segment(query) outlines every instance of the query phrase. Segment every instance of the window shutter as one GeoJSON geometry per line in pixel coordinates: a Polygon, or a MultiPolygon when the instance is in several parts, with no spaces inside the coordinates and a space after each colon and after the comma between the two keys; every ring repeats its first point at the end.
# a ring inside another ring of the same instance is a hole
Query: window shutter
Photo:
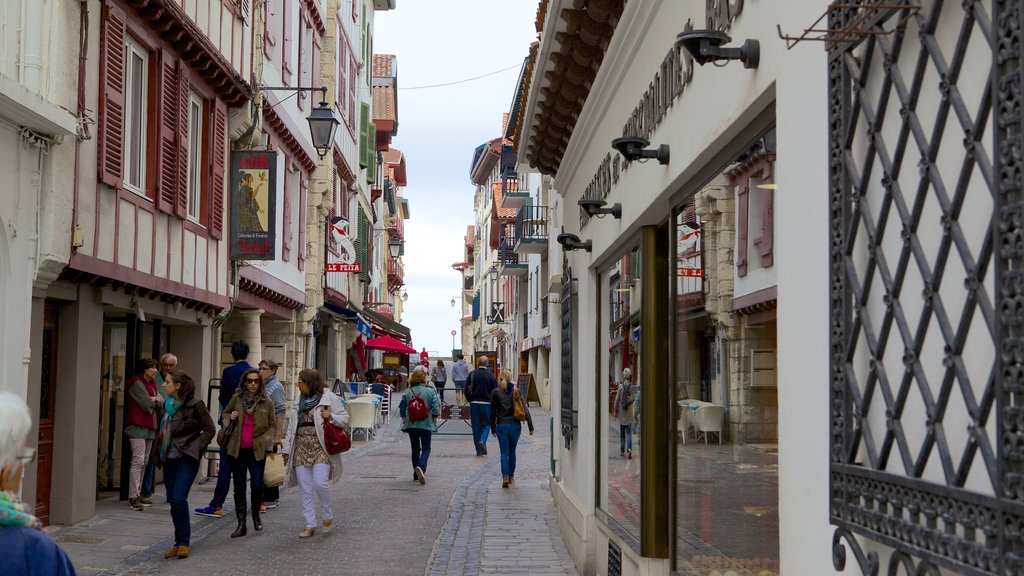
{"type": "Polygon", "coordinates": [[[107,3],[104,7],[104,16],[100,64],[101,68],[99,124],[98,169],[101,181],[113,187],[121,188],[124,178],[124,139],[125,75],[125,12],[116,5],[107,3]]]}
{"type": "Polygon", "coordinates": [[[370,258],[369,260],[370,246],[370,225],[361,205],[359,208],[358,222],[359,238],[360,242],[357,247],[358,258],[362,268],[359,278],[365,282],[369,282],[370,258]]]}
{"type": "MultiPolygon", "coordinates": [[[[298,48],[297,71],[297,85],[303,87],[309,87],[307,80],[308,73],[305,59],[308,53],[306,45],[308,30],[301,14],[298,29],[298,48]]],[[[296,96],[296,104],[299,110],[305,110],[305,101],[309,95],[304,91],[299,91],[296,96]]]]}
{"type": "MultiPolygon", "coordinates": [[[[288,2],[283,2],[282,7],[282,21],[283,25],[282,36],[282,80],[285,85],[291,85],[292,70],[291,66],[292,34],[292,12],[288,2]]],[[[293,5],[297,6],[298,2],[293,5]]]]}
{"type": "Polygon", "coordinates": [[[243,20],[247,20],[250,10],[250,0],[239,0],[238,4],[239,10],[239,17],[243,20]]]}
{"type": "Polygon", "coordinates": [[[758,239],[758,243],[759,253],[761,257],[761,265],[766,268],[773,265],[773,230],[774,226],[773,219],[773,201],[774,191],[770,189],[761,190],[763,206],[762,209],[762,226],[761,235],[758,239]]]}
{"type": "Polygon", "coordinates": [[[365,102],[360,102],[360,109],[359,140],[359,151],[360,149],[359,160],[360,168],[367,168],[369,165],[369,123],[370,108],[369,104],[365,102]]]}
{"type": "Polygon", "coordinates": [[[157,96],[158,104],[156,108],[159,114],[156,156],[156,165],[157,177],[155,178],[156,194],[160,210],[169,213],[174,213],[176,208],[176,189],[178,156],[177,145],[178,115],[179,111],[177,60],[169,50],[161,50],[159,55],[157,96]]]}
{"type": "Polygon", "coordinates": [[[300,173],[299,178],[299,200],[296,212],[298,228],[298,238],[297,257],[299,270],[304,270],[305,254],[305,224],[306,202],[308,182],[300,173]]]}
{"type": "Polygon", "coordinates": [[[735,255],[736,267],[740,277],[746,276],[748,263],[747,256],[747,249],[749,229],[749,179],[745,178],[737,191],[738,196],[737,201],[736,237],[737,243],[735,255]]]}
{"type": "Polygon", "coordinates": [[[376,138],[376,128],[374,123],[370,121],[368,128],[369,143],[367,149],[368,158],[367,159],[367,183],[372,184],[376,183],[377,163],[376,138]]]}
{"type": "Polygon", "coordinates": [[[292,224],[292,201],[291,197],[293,189],[292,183],[295,170],[287,156],[285,161],[286,171],[284,182],[284,203],[282,223],[283,222],[281,235],[282,237],[282,259],[286,262],[290,261],[291,257],[292,235],[291,236],[292,224]]]}
{"type": "Polygon", "coordinates": [[[350,67],[349,78],[348,118],[348,126],[354,133],[356,118],[355,108],[356,96],[357,74],[357,66],[353,55],[350,55],[349,63],[350,67]]]}
{"type": "Polygon", "coordinates": [[[188,67],[179,59],[178,64],[177,90],[178,102],[177,149],[177,174],[175,186],[176,193],[175,200],[175,213],[180,218],[186,218],[188,214],[188,163],[190,92],[190,75],[188,67]]]}
{"type": "Polygon", "coordinates": [[[212,205],[210,223],[211,236],[218,239],[222,237],[224,216],[224,201],[227,146],[227,126],[228,118],[226,105],[219,99],[214,99],[212,158],[212,174],[211,199],[212,205]]]}

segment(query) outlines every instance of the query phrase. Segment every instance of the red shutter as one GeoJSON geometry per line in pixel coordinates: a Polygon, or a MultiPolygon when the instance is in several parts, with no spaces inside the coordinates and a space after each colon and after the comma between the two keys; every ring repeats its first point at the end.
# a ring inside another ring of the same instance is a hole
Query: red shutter
{"type": "Polygon", "coordinates": [[[299,270],[304,270],[305,254],[305,225],[306,203],[308,181],[299,173],[299,198],[297,210],[298,236],[298,266],[299,270]]]}
{"type": "Polygon", "coordinates": [[[177,166],[178,162],[177,139],[179,106],[178,91],[178,61],[170,50],[161,50],[159,55],[158,70],[157,108],[159,115],[156,156],[157,160],[156,197],[161,210],[168,213],[175,213],[177,202],[177,166]]]}
{"type": "Polygon", "coordinates": [[[737,205],[736,234],[737,243],[735,259],[738,273],[740,277],[746,276],[748,263],[747,256],[747,249],[749,230],[749,178],[744,177],[737,191],[738,197],[737,205]]]}
{"type": "Polygon", "coordinates": [[[212,157],[212,174],[211,199],[212,205],[210,223],[211,236],[218,239],[222,237],[224,218],[224,196],[225,186],[226,156],[228,152],[227,137],[227,127],[228,117],[226,105],[219,99],[215,99],[212,130],[213,134],[212,157]]]}
{"type": "Polygon", "coordinates": [[[282,260],[287,262],[290,261],[291,249],[291,232],[292,222],[291,211],[292,207],[291,194],[293,190],[292,181],[294,169],[289,159],[285,155],[284,194],[282,225],[280,236],[282,239],[282,260]]]}
{"type": "Polygon", "coordinates": [[[119,189],[123,183],[124,142],[125,72],[125,12],[117,6],[109,3],[104,6],[104,17],[100,61],[101,89],[99,115],[98,169],[101,181],[119,189]]]}
{"type": "Polygon", "coordinates": [[[283,28],[282,35],[282,80],[285,85],[290,85],[292,73],[291,64],[292,32],[292,12],[287,2],[284,2],[282,6],[282,24],[283,28]]]}
{"type": "Polygon", "coordinates": [[[350,53],[349,91],[348,111],[349,125],[350,129],[354,130],[358,121],[355,110],[356,102],[356,88],[358,72],[357,64],[353,54],[350,53]]]}
{"type": "MultiPolygon", "coordinates": [[[[303,87],[309,87],[308,81],[306,83],[307,67],[305,64],[305,59],[308,52],[306,48],[306,39],[308,32],[300,8],[300,20],[298,30],[298,49],[297,72],[297,85],[303,87]]],[[[309,95],[304,91],[299,91],[297,95],[297,106],[299,110],[305,110],[305,101],[309,95]]]]}
{"type": "Polygon", "coordinates": [[[188,67],[183,62],[179,60],[178,73],[178,87],[177,92],[178,100],[177,157],[177,170],[175,206],[175,212],[178,217],[185,219],[188,215],[188,152],[190,123],[189,119],[190,105],[190,75],[188,67]]]}

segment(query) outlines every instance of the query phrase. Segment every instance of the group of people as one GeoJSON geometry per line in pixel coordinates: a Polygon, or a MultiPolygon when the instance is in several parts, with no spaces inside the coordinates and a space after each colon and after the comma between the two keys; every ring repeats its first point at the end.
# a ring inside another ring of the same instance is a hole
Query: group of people
{"type": "Polygon", "coordinates": [[[142,360],[137,374],[128,382],[128,403],[125,433],[130,439],[132,462],[129,483],[129,506],[138,511],[152,504],[147,484],[147,466],[162,467],[174,531],[174,545],[164,554],[165,558],[187,558],[190,553],[191,526],[187,498],[199,470],[201,460],[216,435],[220,451],[220,465],[213,499],[195,513],[220,518],[229,487],[233,487],[237,526],[231,538],[246,536],[250,517],[254,531],[263,530],[262,512],[277,506],[280,488],[263,485],[267,456],[283,458],[286,486],[298,486],[305,524],[298,537],[311,537],[318,528],[329,532],[335,520],[329,497],[330,485],[340,479],[342,471],[341,454],[328,454],[324,438],[324,426],[347,428],[349,416],[337,395],[331,392],[317,369],[300,370],[297,385],[300,395],[287,426],[284,388],[276,376],[279,365],[272,359],[262,360],[256,368],[248,363],[249,345],[243,340],[235,340],[230,347],[234,363],[222,371],[219,396],[220,434],[205,404],[195,396],[196,384],[188,374],[176,369],[177,359],[168,354],[161,359],[160,371],[152,359],[142,360]],[[321,522],[317,523],[317,503],[321,522]]]}
{"type": "MultiPolygon", "coordinates": [[[[488,356],[481,356],[478,369],[469,372],[463,356],[459,355],[452,375],[465,374],[465,380],[455,379],[457,390],[464,389],[469,400],[473,441],[477,456],[486,456],[488,432],[498,439],[503,487],[507,488],[514,483],[516,464],[516,450],[522,430],[522,421],[526,422],[531,436],[535,431],[528,404],[515,388],[512,372],[506,368],[500,371],[499,378],[495,378],[488,356]],[[524,421],[516,417],[516,403],[525,413],[524,421]],[[459,368],[466,368],[466,372],[459,372],[459,368]]],[[[436,380],[437,368],[430,375],[435,387],[430,387],[425,366],[415,368],[409,380],[410,387],[404,392],[399,405],[399,413],[403,421],[402,428],[409,436],[414,480],[425,485],[428,459],[430,454],[432,433],[436,432],[441,403],[439,394],[443,396],[444,382],[436,380]],[[426,406],[414,409],[412,404],[421,402],[426,406]]],[[[438,366],[443,372],[443,363],[439,359],[438,366]]]]}

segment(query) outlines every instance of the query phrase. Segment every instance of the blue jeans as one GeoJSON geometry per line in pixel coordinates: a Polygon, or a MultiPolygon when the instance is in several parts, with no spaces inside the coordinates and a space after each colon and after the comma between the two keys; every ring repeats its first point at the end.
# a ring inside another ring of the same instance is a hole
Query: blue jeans
{"type": "Polygon", "coordinates": [[[231,484],[232,468],[229,462],[226,447],[221,447],[219,453],[219,465],[217,479],[213,498],[210,502],[209,506],[215,509],[222,507],[226,499],[231,484]]]}
{"type": "Polygon", "coordinates": [[[489,403],[480,403],[472,402],[470,406],[471,425],[473,434],[473,440],[474,446],[478,454],[480,453],[479,443],[486,443],[490,425],[491,407],[489,403]]]}
{"type": "Polygon", "coordinates": [[[503,476],[514,477],[516,465],[516,449],[522,430],[522,423],[518,422],[497,423],[496,434],[498,439],[500,450],[500,463],[503,476]]]}
{"type": "Polygon", "coordinates": [[[626,450],[627,449],[631,450],[633,446],[632,424],[620,424],[620,455],[624,455],[626,450]]]}
{"type": "Polygon", "coordinates": [[[144,470],[144,474],[141,487],[141,495],[148,498],[152,496],[154,492],[155,463],[152,457],[149,457],[144,470]]]}
{"type": "Polygon", "coordinates": [[[411,447],[411,457],[413,468],[418,467],[425,472],[427,469],[427,463],[431,449],[432,431],[424,429],[410,428],[408,431],[411,447]]]}
{"type": "Polygon", "coordinates": [[[257,513],[263,500],[264,482],[265,458],[257,460],[253,448],[239,449],[239,454],[237,458],[228,457],[231,466],[234,488],[234,496],[236,515],[245,514],[247,471],[251,486],[251,509],[257,513]]]}
{"type": "Polygon", "coordinates": [[[199,460],[186,455],[180,457],[167,459],[163,465],[165,486],[174,528],[174,546],[190,546],[191,529],[189,512],[188,496],[200,466],[199,460]]]}

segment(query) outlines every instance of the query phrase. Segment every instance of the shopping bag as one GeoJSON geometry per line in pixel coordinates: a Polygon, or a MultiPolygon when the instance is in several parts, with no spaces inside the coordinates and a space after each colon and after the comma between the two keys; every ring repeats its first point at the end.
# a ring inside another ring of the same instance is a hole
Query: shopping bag
{"type": "Polygon", "coordinates": [[[266,455],[266,461],[264,471],[264,483],[265,487],[275,487],[283,485],[285,478],[285,467],[283,455],[278,453],[270,453],[266,455]]]}

